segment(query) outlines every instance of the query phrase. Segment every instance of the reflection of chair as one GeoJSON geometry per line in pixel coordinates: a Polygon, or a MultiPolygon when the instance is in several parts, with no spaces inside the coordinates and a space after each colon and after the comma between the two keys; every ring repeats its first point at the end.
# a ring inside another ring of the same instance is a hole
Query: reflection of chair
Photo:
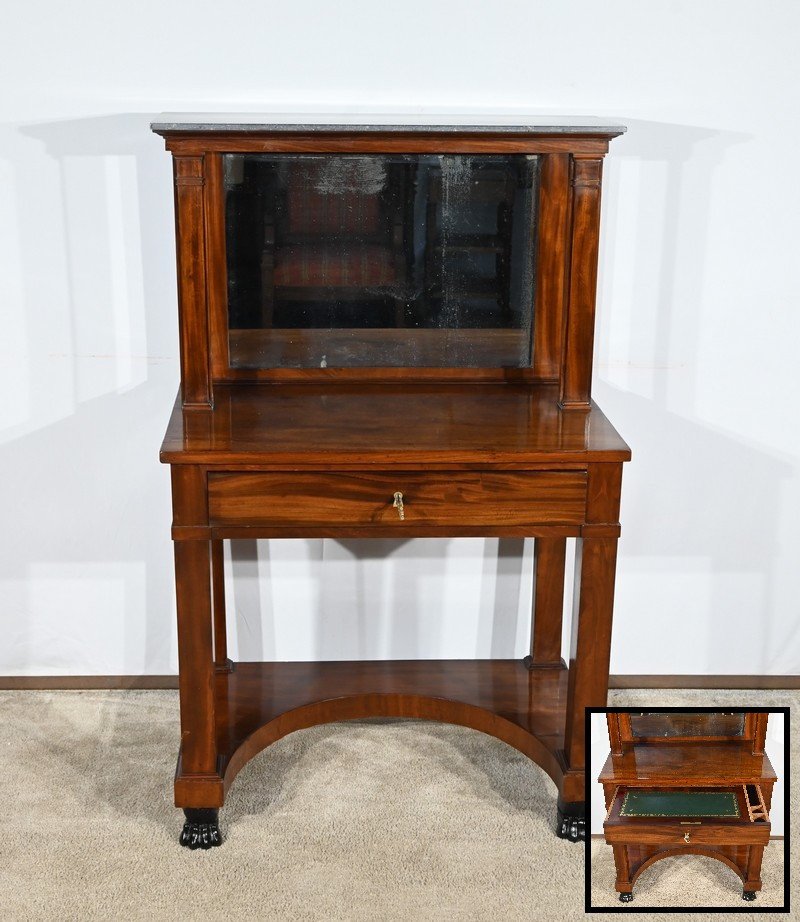
{"type": "Polygon", "coordinates": [[[261,266],[262,320],[265,327],[272,326],[275,307],[290,302],[309,305],[328,302],[393,303],[395,325],[404,326],[408,256],[404,244],[404,211],[406,207],[403,169],[374,159],[330,160],[305,160],[290,164],[278,181],[280,191],[271,211],[265,211],[261,266]]]}

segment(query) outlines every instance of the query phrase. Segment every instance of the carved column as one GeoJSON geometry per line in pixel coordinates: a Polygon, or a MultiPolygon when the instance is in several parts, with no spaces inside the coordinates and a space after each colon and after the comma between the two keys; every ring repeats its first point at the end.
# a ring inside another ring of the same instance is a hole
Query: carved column
{"type": "Polygon", "coordinates": [[[536,538],[534,548],[534,579],[533,620],[531,652],[528,662],[530,666],[546,666],[557,667],[563,665],[561,654],[566,544],[566,538],[536,538]]]}
{"type": "Polygon", "coordinates": [[[185,408],[209,408],[212,402],[208,357],[209,353],[209,333],[206,291],[205,213],[204,200],[204,157],[175,155],[173,159],[174,173],[177,240],[178,296],[181,336],[180,348],[181,358],[182,401],[185,408]]]}
{"type": "Polygon", "coordinates": [[[572,225],[567,317],[560,399],[561,406],[566,409],[586,409],[590,406],[599,236],[602,158],[589,158],[574,154],[572,164],[572,225]]]}
{"type": "Polygon", "coordinates": [[[569,771],[582,773],[585,765],[585,707],[605,707],[607,699],[615,574],[619,525],[618,521],[622,470],[622,464],[598,463],[590,464],[587,503],[587,524],[577,542],[576,553],[573,611],[564,748],[569,771]]]}
{"type": "MultiPolygon", "coordinates": [[[[206,536],[198,533],[198,537],[181,537],[174,541],[178,628],[178,642],[181,730],[181,750],[180,777],[176,779],[176,801],[178,806],[184,806],[187,786],[194,778],[202,784],[212,781],[212,797],[217,794],[216,777],[217,748],[216,740],[211,585],[211,543],[206,536]]],[[[205,488],[205,472],[195,465],[173,465],[171,469],[173,494],[173,523],[176,528],[187,527],[202,531],[208,522],[205,488]]],[[[216,806],[216,803],[195,804],[191,806],[216,806]]]]}

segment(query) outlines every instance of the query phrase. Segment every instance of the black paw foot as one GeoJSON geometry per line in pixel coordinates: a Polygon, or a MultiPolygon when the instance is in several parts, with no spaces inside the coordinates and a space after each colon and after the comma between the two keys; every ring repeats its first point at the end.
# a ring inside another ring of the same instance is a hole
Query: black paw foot
{"type": "Polygon", "coordinates": [[[180,838],[180,845],[192,850],[199,849],[207,849],[221,845],[222,841],[218,823],[218,809],[184,809],[186,818],[180,838]]]}
{"type": "Polygon", "coordinates": [[[558,807],[556,832],[559,837],[573,842],[586,841],[584,804],[578,805],[567,805],[558,807]]]}
{"type": "Polygon", "coordinates": [[[756,898],[756,891],[752,891],[744,890],[743,892],[742,899],[746,901],[754,901],[756,898]]]}
{"type": "Polygon", "coordinates": [[[633,893],[620,893],[619,898],[620,902],[627,903],[632,902],[633,898],[633,893]]]}
{"type": "Polygon", "coordinates": [[[564,816],[560,819],[557,833],[559,837],[574,842],[585,841],[585,819],[581,818],[564,816]]]}

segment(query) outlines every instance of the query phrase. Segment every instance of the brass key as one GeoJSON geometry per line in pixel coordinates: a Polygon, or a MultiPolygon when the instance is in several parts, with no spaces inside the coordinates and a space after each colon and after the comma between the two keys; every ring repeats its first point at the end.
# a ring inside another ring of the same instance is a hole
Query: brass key
{"type": "Polygon", "coordinates": [[[404,514],[403,493],[399,491],[394,493],[394,498],[393,507],[397,508],[400,520],[404,520],[404,514]]]}

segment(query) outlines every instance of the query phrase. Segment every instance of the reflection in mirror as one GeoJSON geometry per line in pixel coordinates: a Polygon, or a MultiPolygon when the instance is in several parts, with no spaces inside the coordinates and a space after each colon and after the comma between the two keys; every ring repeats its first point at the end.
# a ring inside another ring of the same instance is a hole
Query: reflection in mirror
{"type": "Polygon", "coordinates": [[[630,719],[632,737],[637,738],[704,737],[739,737],[744,735],[744,713],[711,712],[695,714],[648,712],[640,714],[631,714],[630,719]]]}
{"type": "Polygon", "coordinates": [[[225,154],[224,158],[225,216],[230,364],[232,368],[385,366],[447,367],[519,367],[531,364],[538,157],[529,155],[425,155],[225,154]]]}

